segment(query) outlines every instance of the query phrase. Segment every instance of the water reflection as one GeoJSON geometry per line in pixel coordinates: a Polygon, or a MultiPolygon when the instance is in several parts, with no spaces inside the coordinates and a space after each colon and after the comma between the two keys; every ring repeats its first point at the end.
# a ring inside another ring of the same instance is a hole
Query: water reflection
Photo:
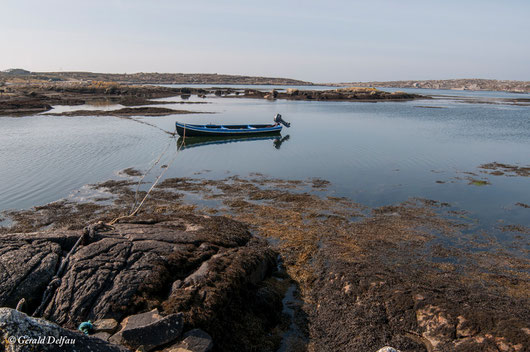
{"type": "Polygon", "coordinates": [[[285,137],[275,139],[273,143],[275,148],[279,150],[281,146],[284,142],[288,141],[290,137],[290,135],[283,136],[285,137]]]}
{"type": "Polygon", "coordinates": [[[289,134],[283,137],[278,135],[274,135],[272,136],[262,136],[256,137],[240,136],[236,136],[204,137],[189,137],[185,138],[181,137],[177,140],[177,144],[180,149],[186,149],[204,146],[226,144],[230,143],[245,142],[260,141],[267,140],[271,140],[274,147],[279,150],[281,146],[284,142],[288,141],[290,137],[289,134]]]}

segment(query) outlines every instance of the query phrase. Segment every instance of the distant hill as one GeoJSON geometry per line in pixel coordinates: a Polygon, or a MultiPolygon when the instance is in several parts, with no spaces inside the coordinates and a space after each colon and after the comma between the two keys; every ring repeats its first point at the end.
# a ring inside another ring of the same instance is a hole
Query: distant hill
{"type": "Polygon", "coordinates": [[[1,72],[8,75],[30,75],[31,73],[32,72],[22,69],[16,68],[11,68],[1,72]]]}
{"type": "Polygon", "coordinates": [[[481,79],[453,79],[451,80],[426,80],[416,81],[412,80],[408,81],[388,81],[366,82],[354,82],[342,83],[336,84],[342,86],[373,87],[408,88],[446,89],[459,90],[473,90],[496,91],[505,91],[522,93],[526,93],[530,92],[530,81],[524,81],[497,80],[481,79]]]}
{"type": "Polygon", "coordinates": [[[109,81],[128,84],[226,84],[265,85],[269,84],[274,85],[312,85],[312,83],[303,81],[286,78],[260,77],[218,74],[192,73],[146,73],[120,74],[103,73],[81,72],[31,72],[20,69],[11,69],[0,73],[0,78],[7,78],[15,76],[32,80],[55,81],[109,81]],[[10,77],[1,77],[6,75],[10,77]]]}

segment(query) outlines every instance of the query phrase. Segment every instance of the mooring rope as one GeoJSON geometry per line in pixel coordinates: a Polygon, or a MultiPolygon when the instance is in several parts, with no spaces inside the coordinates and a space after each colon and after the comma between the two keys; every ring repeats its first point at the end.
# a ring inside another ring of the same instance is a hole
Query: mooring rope
{"type": "MultiPolygon", "coordinates": [[[[179,146],[177,140],[177,149],[175,154],[166,167],[157,178],[148,191],[138,206],[135,208],[137,202],[135,198],[134,210],[128,215],[118,217],[107,223],[99,222],[85,227],[83,233],[77,240],[64,259],[61,263],[56,273],[50,281],[43,294],[40,304],[31,316],[36,317],[41,316],[54,294],[56,289],[60,286],[63,273],[67,266],[70,258],[75,252],[80,245],[89,243],[91,239],[95,238],[99,231],[107,231],[113,228],[112,225],[121,219],[132,217],[136,215],[141,208],[151,192],[155,187],[177,157],[185,143],[186,134],[186,130],[184,127],[183,139],[181,144],[179,146]]],[[[170,142],[166,148],[154,164],[142,178],[139,183],[138,187],[143,179],[161,159],[168,149],[171,144],[170,142]]],[[[176,133],[172,133],[159,128],[160,129],[174,137],[176,133]]],[[[20,306],[22,306],[24,302],[20,301],[20,306]]],[[[132,119],[135,121],[143,123],[143,122],[132,119]]],[[[158,128],[157,126],[151,125],[152,126],[158,128]]]]}
{"type": "Polygon", "coordinates": [[[177,148],[176,152],[174,156],[167,165],[167,166],[161,173],[149,189],[144,197],[138,206],[128,215],[119,216],[106,224],[109,226],[111,226],[121,219],[129,218],[135,216],[141,208],[147,199],[151,192],[153,190],[160,180],[170,167],[177,157],[182,148],[185,144],[186,133],[186,129],[184,127],[183,139],[180,145],[177,144],[177,148]]]}
{"type": "Polygon", "coordinates": [[[142,182],[145,178],[160,161],[167,151],[171,145],[172,141],[170,139],[165,149],[164,150],[160,155],[154,162],[150,168],[146,171],[138,182],[137,185],[135,192],[134,202],[130,209],[131,213],[136,206],[138,202],[138,197],[139,189],[141,185],[142,182]]]}
{"type": "Polygon", "coordinates": [[[119,116],[119,118],[127,119],[130,120],[143,124],[156,128],[164,132],[173,136],[175,135],[175,132],[171,132],[164,129],[160,127],[153,124],[149,123],[145,121],[139,120],[132,117],[123,116],[119,116]]]}

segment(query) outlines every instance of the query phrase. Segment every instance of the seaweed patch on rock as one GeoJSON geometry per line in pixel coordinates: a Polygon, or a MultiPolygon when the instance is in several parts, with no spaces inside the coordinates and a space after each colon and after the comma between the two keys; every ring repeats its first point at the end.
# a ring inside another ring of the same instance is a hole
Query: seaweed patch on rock
{"type": "Polygon", "coordinates": [[[478,167],[484,171],[481,172],[496,176],[504,175],[510,177],[520,176],[521,177],[530,177],[530,166],[521,166],[495,162],[491,162],[493,163],[483,164],[478,167]]]}

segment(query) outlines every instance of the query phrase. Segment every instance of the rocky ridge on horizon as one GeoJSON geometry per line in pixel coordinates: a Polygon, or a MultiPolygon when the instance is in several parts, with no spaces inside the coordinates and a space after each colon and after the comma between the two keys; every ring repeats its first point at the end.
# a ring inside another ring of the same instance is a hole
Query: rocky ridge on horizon
{"type": "Polygon", "coordinates": [[[530,92],[530,81],[497,80],[487,79],[451,79],[447,80],[413,80],[391,81],[352,82],[337,83],[338,86],[378,87],[401,88],[415,88],[436,89],[490,91],[504,91],[522,93],[526,93],[530,92]]]}
{"type": "Polygon", "coordinates": [[[271,77],[232,75],[212,73],[163,73],[153,72],[149,73],[145,72],[133,73],[109,73],[77,72],[32,72],[22,69],[9,69],[4,71],[0,71],[0,81],[4,80],[9,81],[13,79],[43,81],[110,81],[125,84],[224,84],[269,85],[313,85],[313,83],[304,81],[287,78],[277,78],[271,77]]]}

